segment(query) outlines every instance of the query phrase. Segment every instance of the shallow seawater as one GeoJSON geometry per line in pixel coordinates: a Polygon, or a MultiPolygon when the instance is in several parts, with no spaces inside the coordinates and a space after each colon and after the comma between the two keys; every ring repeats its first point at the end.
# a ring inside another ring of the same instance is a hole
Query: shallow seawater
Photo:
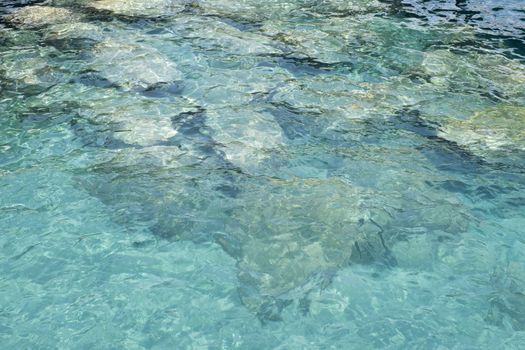
{"type": "Polygon", "coordinates": [[[28,1],[7,1],[1,4],[0,51],[0,349],[442,349],[521,349],[525,341],[525,8],[522,0],[481,1],[257,0],[51,0],[44,5],[28,1]]]}

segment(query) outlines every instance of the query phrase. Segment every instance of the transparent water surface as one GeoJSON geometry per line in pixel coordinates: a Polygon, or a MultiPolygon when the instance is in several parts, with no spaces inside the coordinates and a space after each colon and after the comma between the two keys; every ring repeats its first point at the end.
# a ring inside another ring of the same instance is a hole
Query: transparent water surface
{"type": "Polygon", "coordinates": [[[525,75],[525,8],[522,0],[478,1],[256,0],[53,0],[44,4],[10,1],[3,4],[0,26],[0,349],[34,349],[521,349],[525,343],[525,75]]]}

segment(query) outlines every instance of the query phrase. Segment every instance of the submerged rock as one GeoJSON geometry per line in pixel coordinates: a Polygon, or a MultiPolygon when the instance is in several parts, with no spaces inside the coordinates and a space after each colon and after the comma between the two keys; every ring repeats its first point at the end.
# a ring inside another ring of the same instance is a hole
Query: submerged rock
{"type": "MultiPolygon", "coordinates": [[[[168,141],[179,133],[173,122],[173,116],[186,111],[190,111],[195,109],[191,102],[181,98],[174,100],[154,100],[138,94],[120,91],[116,89],[110,89],[71,82],[67,84],[59,84],[49,89],[42,95],[29,98],[24,101],[24,107],[36,110],[49,109],[53,106],[64,106],[59,113],[72,115],[72,121],[71,126],[74,130],[78,139],[87,147],[105,148],[115,151],[126,148],[134,148],[138,149],[157,146],[174,146],[168,141]],[[53,104],[42,103],[42,99],[46,101],[53,101],[53,104]]],[[[159,162],[163,162],[162,153],[158,153],[159,162]]]]}
{"type": "Polygon", "coordinates": [[[182,79],[182,74],[178,71],[174,62],[154,48],[143,44],[122,42],[114,40],[108,39],[96,45],[92,51],[93,59],[89,64],[92,70],[97,72],[102,77],[124,89],[147,89],[159,84],[172,83],[178,80],[182,79]]]}
{"type": "MultiPolygon", "coordinates": [[[[262,28],[263,33],[270,36],[284,47],[286,51],[298,58],[308,58],[314,62],[324,63],[335,63],[349,60],[346,45],[348,38],[346,37],[351,28],[341,26],[338,29],[336,25],[331,26],[324,22],[316,23],[315,22],[310,25],[299,25],[282,21],[266,21],[262,28]]],[[[340,19],[334,19],[334,22],[340,22],[340,19]]]]}
{"type": "Polygon", "coordinates": [[[42,77],[38,72],[47,68],[49,64],[43,56],[41,50],[34,50],[29,49],[25,50],[21,50],[15,53],[4,53],[0,65],[0,69],[3,73],[2,75],[6,78],[16,81],[19,85],[35,85],[42,82],[42,77]]]}
{"type": "Polygon", "coordinates": [[[503,100],[521,102],[525,101],[525,66],[517,60],[509,59],[497,54],[455,53],[448,50],[427,51],[421,65],[422,71],[429,79],[432,84],[443,91],[448,90],[459,90],[482,95],[488,95],[491,99],[499,101],[503,100]]]}
{"type": "MultiPolygon", "coordinates": [[[[266,180],[259,185],[247,184],[239,194],[238,203],[232,211],[233,225],[226,230],[240,246],[238,256],[240,291],[243,302],[264,320],[278,319],[278,309],[285,307],[289,302],[307,299],[310,291],[327,285],[334,274],[341,268],[353,263],[377,263],[389,266],[396,265],[396,258],[390,250],[396,241],[410,241],[412,233],[431,237],[443,232],[457,234],[466,231],[469,221],[460,203],[452,197],[442,198],[439,193],[420,193],[418,189],[409,189],[402,193],[396,184],[396,192],[384,192],[352,185],[338,178],[316,179],[302,179],[294,178],[287,180],[266,180]],[[431,204],[427,196],[435,196],[440,200],[431,204]]],[[[410,249],[419,249],[415,243],[410,249]]]]}
{"type": "Polygon", "coordinates": [[[192,44],[198,49],[209,51],[219,54],[235,56],[262,55],[269,55],[281,53],[279,49],[273,46],[272,41],[266,36],[253,32],[240,29],[219,18],[200,16],[181,16],[172,22],[172,29],[180,35],[192,40],[192,44]]]}
{"type": "Polygon", "coordinates": [[[308,280],[319,278],[329,278],[330,274],[353,261],[367,261],[386,258],[388,250],[383,234],[387,234],[382,227],[391,219],[389,213],[376,205],[373,192],[347,185],[335,179],[321,180],[310,180],[270,181],[260,187],[248,185],[242,193],[241,204],[232,214],[239,226],[230,228],[231,232],[241,244],[241,255],[239,259],[239,278],[241,282],[241,295],[245,304],[254,311],[264,313],[265,303],[273,303],[276,299],[296,298],[298,294],[303,297],[308,294],[308,280]]]}
{"type": "Polygon", "coordinates": [[[386,78],[407,72],[420,65],[424,57],[424,50],[438,41],[445,46],[472,36],[467,28],[455,29],[445,28],[441,30],[421,28],[415,25],[408,25],[404,22],[393,18],[365,15],[356,15],[347,17],[315,17],[307,22],[282,20],[268,20],[262,24],[260,31],[273,38],[287,55],[309,61],[319,66],[326,71],[343,74],[352,74],[357,78],[367,81],[381,81],[386,78]]]}
{"type": "Polygon", "coordinates": [[[19,27],[30,28],[40,27],[60,23],[78,22],[80,16],[72,11],[66,8],[46,6],[27,6],[19,8],[13,13],[7,17],[7,21],[14,25],[19,27]]]}
{"type": "Polygon", "coordinates": [[[213,140],[218,143],[217,147],[224,155],[225,159],[245,172],[249,174],[257,173],[261,167],[261,163],[266,159],[277,152],[279,148],[284,146],[285,142],[285,138],[279,125],[277,124],[272,115],[245,108],[222,109],[207,113],[207,126],[210,128],[213,140]]]}
{"type": "Polygon", "coordinates": [[[85,22],[75,22],[73,23],[68,23],[56,24],[49,27],[47,29],[44,36],[47,41],[55,44],[60,41],[65,42],[85,41],[88,41],[92,43],[103,41],[107,35],[100,26],[85,22]]]}
{"type": "Polygon", "coordinates": [[[57,50],[51,47],[37,47],[35,48],[21,48],[16,51],[8,51],[4,53],[0,53],[0,76],[3,80],[3,84],[11,86],[13,90],[22,91],[31,94],[42,92],[58,83],[66,82],[70,78],[71,74],[67,67],[61,66],[52,61],[51,57],[57,54],[57,50]]]}
{"type": "Polygon", "coordinates": [[[466,120],[460,120],[452,119],[439,130],[438,136],[445,138],[467,148],[476,155],[489,159],[497,154],[506,153],[512,156],[512,152],[522,152],[516,154],[523,154],[525,151],[525,132],[523,126],[525,122],[525,108],[520,106],[503,105],[477,112],[470,118],[466,120]]]}
{"type": "Polygon", "coordinates": [[[99,99],[93,99],[89,101],[83,101],[81,105],[83,109],[79,112],[82,117],[87,118],[93,123],[105,126],[106,130],[111,130],[111,138],[115,141],[120,141],[124,145],[144,147],[158,145],[168,141],[172,137],[177,136],[177,131],[173,127],[171,118],[174,114],[179,113],[183,110],[183,105],[178,106],[160,103],[156,103],[136,96],[128,96],[116,94],[110,94],[109,98],[103,96],[99,99]]]}

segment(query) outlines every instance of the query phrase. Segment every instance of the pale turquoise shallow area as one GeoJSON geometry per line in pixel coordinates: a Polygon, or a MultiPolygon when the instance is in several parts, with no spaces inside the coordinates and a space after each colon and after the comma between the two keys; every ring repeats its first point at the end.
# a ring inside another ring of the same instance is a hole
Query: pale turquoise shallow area
{"type": "Polygon", "coordinates": [[[44,6],[3,7],[0,32],[0,349],[522,349],[525,343],[525,12],[522,1],[444,1],[174,0],[52,0],[44,6]]]}

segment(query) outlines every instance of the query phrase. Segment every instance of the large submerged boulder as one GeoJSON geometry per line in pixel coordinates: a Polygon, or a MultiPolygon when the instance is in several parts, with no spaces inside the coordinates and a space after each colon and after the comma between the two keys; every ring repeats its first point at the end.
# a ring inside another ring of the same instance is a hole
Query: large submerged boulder
{"type": "Polygon", "coordinates": [[[348,185],[336,179],[275,180],[246,184],[237,198],[225,231],[229,239],[219,243],[238,260],[241,299],[248,308],[257,314],[262,321],[280,319],[280,310],[293,300],[306,300],[309,292],[320,285],[327,284],[338,269],[352,262],[388,258],[388,254],[382,226],[389,220],[389,214],[383,209],[375,205],[373,192],[348,185]],[[238,246],[230,246],[236,242],[238,246]]]}
{"type": "Polygon", "coordinates": [[[507,58],[501,55],[477,53],[463,53],[459,54],[445,49],[425,52],[420,68],[434,86],[442,90],[461,90],[482,95],[488,95],[495,100],[506,99],[510,101],[523,102],[525,98],[525,67],[521,62],[507,58]]]}
{"type": "Polygon", "coordinates": [[[187,15],[177,17],[172,23],[171,30],[188,39],[191,39],[196,49],[203,49],[218,54],[241,56],[273,55],[281,53],[279,49],[273,46],[271,39],[266,36],[253,31],[242,30],[234,25],[228,23],[220,18],[203,16],[187,15]]]}
{"type": "Polygon", "coordinates": [[[31,28],[46,26],[59,23],[69,23],[78,21],[81,16],[67,8],[47,6],[40,6],[36,5],[34,6],[28,6],[19,8],[7,17],[7,21],[18,27],[31,28]]]}
{"type": "Polygon", "coordinates": [[[206,123],[211,131],[213,140],[217,143],[217,149],[223,153],[226,160],[238,167],[248,174],[257,174],[261,167],[261,163],[277,152],[279,148],[284,146],[286,140],[279,125],[276,122],[271,114],[245,108],[234,108],[230,109],[222,109],[215,111],[210,111],[207,115],[207,119],[206,123]]]}
{"type": "Polygon", "coordinates": [[[127,90],[132,89],[147,89],[160,84],[169,84],[182,79],[182,74],[178,71],[174,62],[153,47],[135,42],[130,43],[109,39],[99,43],[93,48],[92,53],[93,58],[89,65],[93,71],[96,71],[101,77],[122,88],[127,90]]]}
{"type": "Polygon", "coordinates": [[[469,149],[473,153],[488,160],[501,160],[501,157],[513,157],[525,154],[525,132],[523,126],[525,122],[525,108],[521,106],[505,105],[495,107],[477,112],[467,120],[462,120],[452,119],[440,129],[438,136],[454,142],[469,149]]]}
{"type": "Polygon", "coordinates": [[[122,146],[145,147],[159,145],[168,141],[178,133],[172,122],[172,117],[184,110],[184,104],[171,104],[154,101],[138,96],[128,96],[114,91],[114,93],[100,92],[98,96],[91,96],[91,100],[83,101],[79,112],[81,117],[87,119],[91,124],[102,126],[94,131],[100,133],[104,129],[113,142],[120,142],[122,146]]]}
{"type": "Polygon", "coordinates": [[[397,196],[390,193],[352,185],[339,178],[320,178],[300,179],[295,177],[285,180],[269,179],[243,186],[238,198],[238,203],[232,210],[233,222],[226,230],[240,246],[238,250],[240,292],[243,302],[264,320],[279,318],[279,310],[291,301],[306,300],[311,290],[327,284],[336,271],[353,263],[380,263],[392,266],[396,264],[396,257],[390,249],[397,240],[412,240],[411,235],[437,237],[444,233],[457,234],[467,229],[469,221],[460,202],[450,196],[430,205],[425,195],[436,195],[436,193],[422,195],[418,189],[412,188],[397,196]]]}
{"type": "Polygon", "coordinates": [[[45,40],[54,46],[65,47],[71,47],[76,48],[75,43],[80,42],[86,42],[94,45],[95,43],[103,41],[108,35],[100,26],[86,22],[74,22],[70,23],[60,23],[49,26],[45,32],[44,36],[45,40]]]}
{"type": "Polygon", "coordinates": [[[16,51],[12,51],[0,52],[0,77],[4,86],[9,86],[14,90],[26,93],[30,95],[42,92],[57,84],[66,82],[71,78],[72,72],[70,67],[57,63],[53,59],[58,52],[52,47],[37,47],[31,47],[21,48],[16,51]]]}

